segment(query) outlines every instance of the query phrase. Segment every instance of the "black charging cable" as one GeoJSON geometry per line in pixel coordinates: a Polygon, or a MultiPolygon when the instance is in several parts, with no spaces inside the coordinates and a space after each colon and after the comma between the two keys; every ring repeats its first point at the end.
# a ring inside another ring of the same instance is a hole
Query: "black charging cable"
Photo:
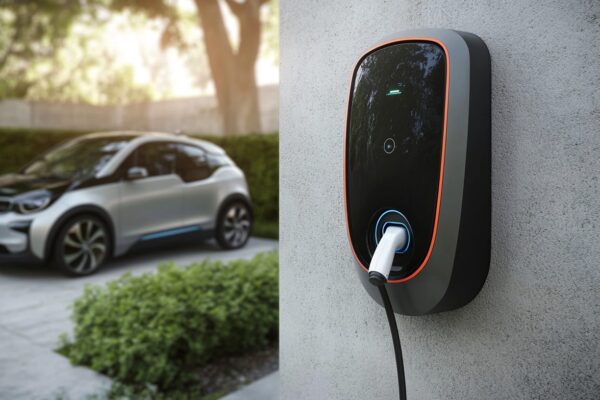
{"type": "Polygon", "coordinates": [[[396,250],[404,248],[409,242],[409,233],[406,227],[392,227],[386,229],[377,246],[370,263],[368,273],[368,278],[370,283],[378,287],[385,309],[393,341],[397,372],[399,392],[399,400],[407,400],[404,366],[400,339],[393,308],[386,287],[386,283],[390,274],[396,250]]]}
{"type": "Polygon", "coordinates": [[[401,344],[398,329],[396,322],[395,316],[385,284],[376,285],[380,292],[384,305],[392,337],[394,349],[397,371],[399,391],[399,399],[403,400],[407,399],[404,367],[401,344]]]}

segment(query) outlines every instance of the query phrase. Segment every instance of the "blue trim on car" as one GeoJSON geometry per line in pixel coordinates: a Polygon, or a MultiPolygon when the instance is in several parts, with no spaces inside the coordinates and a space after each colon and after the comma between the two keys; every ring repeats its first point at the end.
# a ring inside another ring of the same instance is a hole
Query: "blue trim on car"
{"type": "Polygon", "coordinates": [[[149,234],[142,236],[140,240],[143,241],[158,239],[182,234],[195,232],[200,231],[203,229],[200,225],[196,225],[192,226],[178,228],[170,229],[149,234]]]}

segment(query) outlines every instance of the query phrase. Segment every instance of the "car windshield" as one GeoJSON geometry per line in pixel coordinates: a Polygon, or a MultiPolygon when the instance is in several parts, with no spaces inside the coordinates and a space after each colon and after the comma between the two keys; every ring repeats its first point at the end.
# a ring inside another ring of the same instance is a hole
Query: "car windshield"
{"type": "Polygon", "coordinates": [[[94,138],[70,141],[50,151],[24,169],[23,174],[49,178],[66,179],[74,179],[88,176],[97,172],[111,160],[114,155],[126,146],[130,138],[117,137],[103,138],[94,138]]]}

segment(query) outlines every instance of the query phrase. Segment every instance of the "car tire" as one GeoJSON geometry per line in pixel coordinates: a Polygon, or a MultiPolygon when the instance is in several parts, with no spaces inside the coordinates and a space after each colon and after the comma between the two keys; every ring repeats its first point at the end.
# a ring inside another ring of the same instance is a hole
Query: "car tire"
{"type": "Polygon", "coordinates": [[[216,239],[220,247],[224,249],[237,249],[243,247],[247,242],[250,236],[253,220],[251,208],[247,202],[240,200],[235,200],[225,204],[220,211],[217,222],[216,239]]]}
{"type": "Polygon", "coordinates": [[[71,276],[86,276],[94,273],[106,262],[110,255],[111,245],[111,241],[110,232],[105,222],[98,218],[92,215],[82,215],[71,219],[61,227],[54,242],[53,264],[67,274],[71,276]]]}

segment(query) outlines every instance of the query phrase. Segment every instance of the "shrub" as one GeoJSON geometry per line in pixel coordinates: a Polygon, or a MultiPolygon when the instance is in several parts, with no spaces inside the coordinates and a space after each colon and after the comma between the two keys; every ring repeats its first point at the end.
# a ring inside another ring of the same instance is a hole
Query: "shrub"
{"type": "Polygon", "coordinates": [[[279,136],[275,134],[256,134],[244,136],[227,138],[215,137],[205,137],[206,139],[223,147],[228,154],[245,173],[249,184],[252,200],[255,207],[255,215],[258,220],[273,221],[278,221],[279,187],[278,183],[279,175],[279,136]]]}
{"type": "MultiPolygon", "coordinates": [[[[234,137],[198,136],[224,148],[237,165],[245,172],[253,201],[256,220],[260,222],[278,222],[279,187],[278,183],[279,175],[279,137],[277,133],[272,134],[258,134],[234,137]]],[[[0,174],[16,171],[45,151],[61,142],[86,132],[68,132],[1,128],[0,133],[0,174]]],[[[267,237],[276,237],[276,230],[271,229],[266,231],[267,237]]]]}
{"type": "Polygon", "coordinates": [[[221,356],[237,354],[264,347],[277,336],[278,322],[278,253],[263,253],[250,260],[237,260],[226,264],[216,261],[206,261],[181,269],[171,263],[160,266],[157,273],[134,276],[127,274],[103,287],[97,286],[88,287],[74,305],[73,319],[75,324],[73,339],[64,337],[60,352],[70,358],[73,363],[88,366],[121,382],[135,384],[152,384],[163,390],[181,387],[193,377],[193,369],[221,356]]]}

